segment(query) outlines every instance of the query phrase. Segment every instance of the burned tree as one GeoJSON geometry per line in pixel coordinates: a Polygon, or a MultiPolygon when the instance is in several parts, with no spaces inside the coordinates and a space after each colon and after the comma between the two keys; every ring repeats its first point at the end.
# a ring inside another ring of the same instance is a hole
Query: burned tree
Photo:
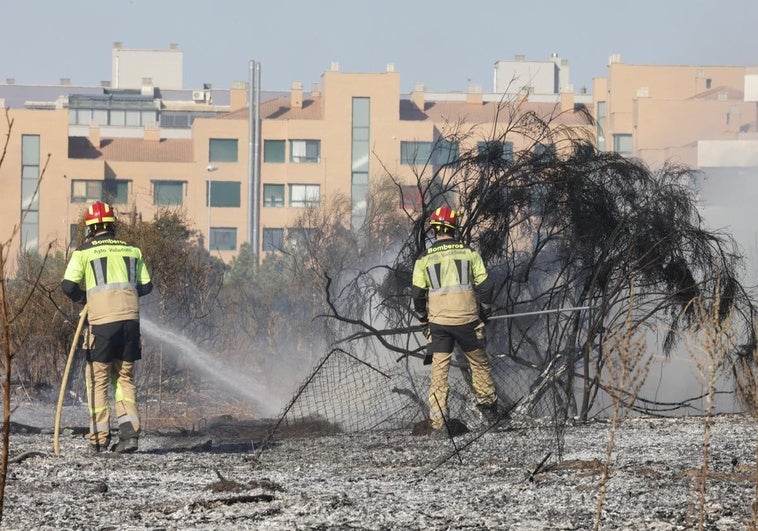
{"type": "MultiPolygon", "coordinates": [[[[519,407],[526,412],[551,389],[562,414],[588,418],[600,389],[599,378],[605,364],[604,334],[620,327],[664,331],[663,352],[671,352],[679,329],[694,327],[691,302],[696,298],[717,303],[722,317],[734,313],[741,345],[731,356],[750,351],[755,342],[753,305],[737,274],[741,259],[729,235],[705,229],[689,184],[693,170],[670,164],[654,172],[638,160],[596,150],[584,125],[593,123],[581,110],[541,115],[522,104],[504,103],[498,107],[498,126],[485,137],[476,127],[453,123],[448,131],[440,131],[433,155],[416,164],[415,185],[423,200],[418,210],[406,212],[412,229],[399,245],[397,255],[377,285],[375,270],[369,283],[363,271],[328,292],[333,318],[356,326],[350,340],[370,338],[385,347],[417,357],[423,345],[410,345],[406,339],[415,322],[408,302],[412,263],[427,245],[426,221],[432,209],[446,203],[463,211],[460,239],[478,249],[496,283],[496,315],[532,313],[569,307],[588,308],[583,311],[490,321],[488,350],[502,373],[528,369],[537,375],[529,392],[521,398],[519,407]],[[451,158],[447,146],[453,141],[463,148],[451,158]],[[629,304],[633,305],[632,318],[628,320],[629,304]]],[[[407,183],[396,177],[398,196],[407,183]]]]}

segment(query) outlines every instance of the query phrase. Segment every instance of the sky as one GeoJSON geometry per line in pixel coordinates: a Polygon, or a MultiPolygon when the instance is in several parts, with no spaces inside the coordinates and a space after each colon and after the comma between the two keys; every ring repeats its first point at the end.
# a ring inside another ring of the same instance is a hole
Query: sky
{"type": "Polygon", "coordinates": [[[96,85],[111,78],[111,49],[117,40],[126,48],[167,50],[174,42],[184,54],[184,88],[193,89],[210,82],[214,88],[229,88],[234,81],[248,81],[250,60],[260,61],[262,90],[286,90],[297,80],[308,90],[336,60],[342,72],[383,72],[391,62],[401,78],[401,92],[409,93],[416,83],[423,83],[428,91],[465,91],[469,84],[479,84],[486,93],[492,90],[494,62],[520,55],[534,61],[547,60],[553,52],[570,63],[570,80],[578,92],[584,86],[591,92],[593,78],[604,77],[608,56],[618,53],[627,64],[758,66],[758,0],[706,0],[566,1],[517,2],[510,0],[479,0],[475,2],[395,0],[292,0],[286,1],[236,0],[67,0],[4,0],[0,12],[0,83],[12,77],[20,84],[58,84],[61,78],[70,78],[74,85],[96,85]]]}

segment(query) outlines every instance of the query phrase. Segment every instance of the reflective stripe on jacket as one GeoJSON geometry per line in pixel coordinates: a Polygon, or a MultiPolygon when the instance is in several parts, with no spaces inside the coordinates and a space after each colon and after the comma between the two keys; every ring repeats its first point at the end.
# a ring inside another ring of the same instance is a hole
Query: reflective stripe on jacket
{"type": "Polygon", "coordinates": [[[480,303],[490,305],[492,295],[492,285],[480,255],[456,239],[438,239],[414,264],[412,293],[415,311],[422,315],[428,312],[429,322],[445,325],[457,325],[469,323],[479,318],[478,295],[480,303]]]}

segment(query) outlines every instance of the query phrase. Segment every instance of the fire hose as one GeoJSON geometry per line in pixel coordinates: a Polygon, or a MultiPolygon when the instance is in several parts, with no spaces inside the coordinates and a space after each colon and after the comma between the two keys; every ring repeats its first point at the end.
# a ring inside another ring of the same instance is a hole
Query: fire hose
{"type": "Polygon", "coordinates": [[[66,363],[59,393],[55,417],[54,434],[54,451],[56,456],[60,455],[59,442],[59,438],[61,417],[65,393],[71,367],[82,330],[87,317],[88,307],[86,304],[81,312],[78,324],[71,345],[66,363]]]}

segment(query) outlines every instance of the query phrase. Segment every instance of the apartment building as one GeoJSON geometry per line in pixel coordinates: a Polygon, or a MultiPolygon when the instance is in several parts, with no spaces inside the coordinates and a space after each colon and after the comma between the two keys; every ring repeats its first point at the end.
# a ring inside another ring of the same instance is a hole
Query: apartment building
{"type": "Polygon", "coordinates": [[[755,96],[744,89],[755,76],[752,68],[741,66],[665,66],[633,65],[622,63],[620,55],[610,56],[605,77],[593,79],[593,94],[598,125],[597,138],[599,148],[641,158],[652,167],[659,167],[668,160],[695,168],[704,168],[703,150],[712,142],[744,140],[756,137],[757,124],[755,96]]]}
{"type": "MultiPolygon", "coordinates": [[[[132,213],[148,220],[161,208],[183,209],[211,252],[228,262],[245,242],[250,242],[251,181],[249,85],[240,81],[224,92],[207,84],[200,89],[177,88],[178,49],[175,45],[151,58],[150,68],[160,70],[161,58],[169,63],[169,90],[155,86],[153,77],[140,77],[127,61],[145,54],[128,54],[118,42],[114,47],[114,63],[120,60],[119,83],[102,82],[100,87],[75,87],[66,79],[57,87],[19,86],[11,79],[0,85],[0,94],[13,125],[6,159],[0,169],[4,192],[0,198],[0,227],[20,227],[15,248],[45,250],[49,245],[62,250],[74,243],[75,228],[86,204],[95,200],[109,201],[120,215],[132,213]]],[[[288,93],[260,93],[260,174],[258,240],[260,253],[275,251],[301,235],[288,229],[306,207],[319,205],[338,195],[350,198],[352,209],[351,227],[362,223],[371,182],[388,173],[408,183],[406,206],[418,200],[414,184],[416,168],[429,162],[432,167],[446,163],[460,151],[491,138],[504,95],[483,93],[478,85],[454,93],[431,93],[419,84],[410,95],[400,93],[400,76],[390,64],[383,73],[343,73],[335,62],[307,92],[296,80],[288,93]],[[455,128],[469,131],[466,140],[448,140],[455,128]]],[[[524,92],[519,105],[547,117],[562,109],[558,124],[587,128],[574,106],[591,104],[590,97],[565,93],[530,100],[524,92]]],[[[503,146],[505,154],[521,147],[522,138],[503,146]]]]}
{"type": "MultiPolygon", "coordinates": [[[[590,132],[599,148],[641,158],[654,169],[668,161],[685,164],[720,179],[732,175],[758,176],[758,69],[745,67],[627,65],[617,56],[610,57],[605,77],[593,80],[593,94],[575,93],[567,77],[568,62],[555,56],[544,62],[497,61],[496,78],[520,79],[518,72],[525,67],[551,72],[543,79],[535,74],[530,85],[510,95],[472,85],[459,92],[431,92],[419,83],[409,95],[400,93],[400,76],[390,64],[384,72],[362,73],[341,72],[336,62],[307,90],[296,80],[287,92],[260,92],[258,242],[260,253],[275,251],[301,235],[288,229],[305,208],[321,204],[340,194],[351,199],[353,228],[361,225],[370,184],[388,172],[407,184],[406,206],[417,202],[414,173],[426,160],[439,167],[464,149],[482,147],[497,129],[498,111],[504,99],[543,116],[558,115],[553,123],[587,129],[576,108],[587,107],[597,116],[597,129],[590,132]],[[467,137],[453,139],[453,128],[469,131],[467,137]]],[[[183,209],[211,252],[228,262],[245,242],[250,242],[251,182],[249,83],[235,82],[230,89],[215,89],[210,83],[188,90],[180,86],[181,56],[176,45],[151,57],[146,72],[165,71],[167,88],[156,86],[154,77],[139,76],[138,63],[146,54],[130,52],[114,45],[114,62],[119,61],[118,86],[108,80],[97,87],[77,87],[64,78],[59,86],[21,86],[10,80],[0,86],[0,97],[14,126],[1,172],[0,227],[20,227],[16,244],[30,249],[65,248],[73,243],[74,229],[86,203],[99,199],[111,202],[120,214],[131,212],[150,220],[159,208],[183,209]],[[161,69],[161,59],[171,66],[161,69]]],[[[505,154],[525,147],[524,139],[514,138],[503,147],[505,154]]]]}

